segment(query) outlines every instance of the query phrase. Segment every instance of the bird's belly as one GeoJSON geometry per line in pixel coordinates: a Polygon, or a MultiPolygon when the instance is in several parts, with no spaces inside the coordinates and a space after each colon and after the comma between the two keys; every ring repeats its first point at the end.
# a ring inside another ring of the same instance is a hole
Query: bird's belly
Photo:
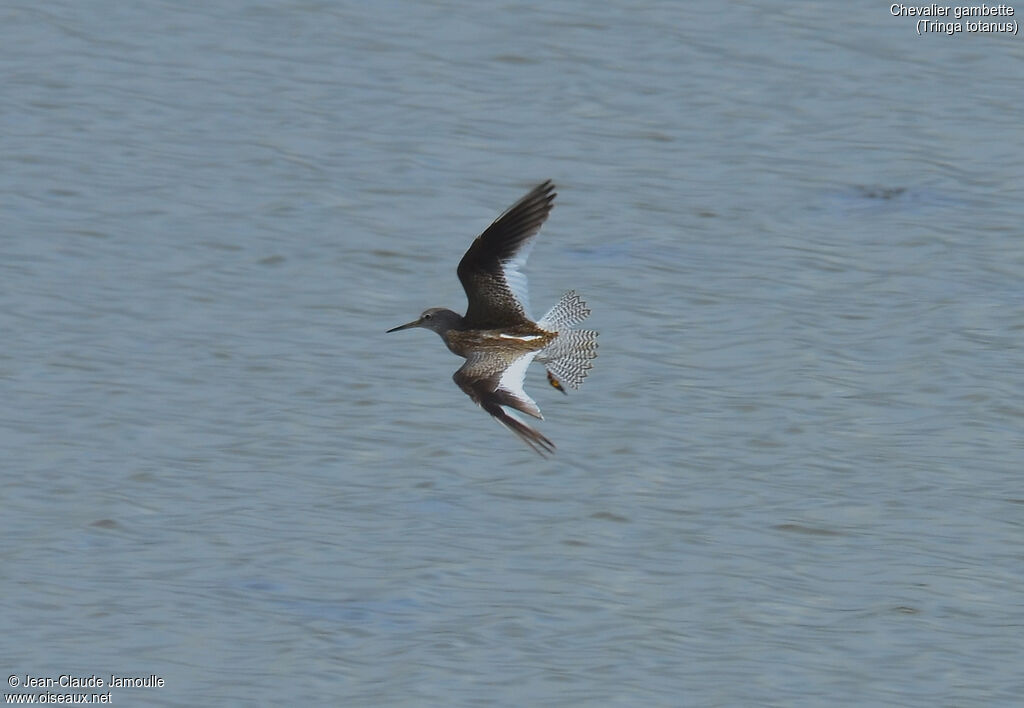
{"type": "Polygon", "coordinates": [[[467,356],[475,351],[486,350],[502,350],[527,352],[543,349],[556,337],[558,333],[544,331],[539,329],[504,329],[451,331],[446,338],[446,343],[451,351],[461,356],[467,356]]]}

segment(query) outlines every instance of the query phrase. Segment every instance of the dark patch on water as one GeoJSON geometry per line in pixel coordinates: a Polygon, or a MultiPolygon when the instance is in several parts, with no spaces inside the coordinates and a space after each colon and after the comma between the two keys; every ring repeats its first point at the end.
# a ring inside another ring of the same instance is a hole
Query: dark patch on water
{"type": "Polygon", "coordinates": [[[894,187],[872,186],[858,185],[853,189],[857,192],[865,199],[872,199],[889,200],[897,198],[906,193],[907,187],[894,187]]]}
{"type": "Polygon", "coordinates": [[[965,203],[963,199],[936,188],[899,185],[871,184],[867,185],[855,185],[825,192],[819,202],[820,208],[829,211],[837,211],[844,214],[854,213],[861,214],[884,214],[896,212],[911,212],[961,206],[965,203]]]}
{"type": "Polygon", "coordinates": [[[606,511],[598,512],[591,515],[591,518],[616,522],[619,523],[627,523],[631,520],[629,518],[606,511]]]}
{"type": "Polygon", "coordinates": [[[827,536],[842,536],[842,533],[828,529],[817,527],[812,527],[791,523],[775,525],[774,528],[778,530],[808,535],[827,536]]]}

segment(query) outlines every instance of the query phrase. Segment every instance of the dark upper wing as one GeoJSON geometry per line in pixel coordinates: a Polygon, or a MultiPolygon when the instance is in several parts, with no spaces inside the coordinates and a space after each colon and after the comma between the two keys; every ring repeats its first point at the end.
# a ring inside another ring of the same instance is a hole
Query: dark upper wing
{"type": "Polygon", "coordinates": [[[488,413],[509,429],[534,450],[543,456],[554,452],[555,446],[547,437],[506,412],[501,406],[506,406],[540,418],[540,412],[535,403],[522,389],[522,382],[525,371],[536,352],[521,353],[513,358],[499,353],[483,352],[472,354],[465,363],[453,376],[455,383],[488,413]]]}
{"type": "Polygon", "coordinates": [[[521,270],[526,260],[532,240],[550,213],[556,193],[552,182],[548,180],[536,187],[506,211],[473,242],[458,265],[458,276],[467,294],[468,306],[465,321],[470,328],[493,328],[520,323],[528,316],[528,306],[526,280],[521,270]]]}

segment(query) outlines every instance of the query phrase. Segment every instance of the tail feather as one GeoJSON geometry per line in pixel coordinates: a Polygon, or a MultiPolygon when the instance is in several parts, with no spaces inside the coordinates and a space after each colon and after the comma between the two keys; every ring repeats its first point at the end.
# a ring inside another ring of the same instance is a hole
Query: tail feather
{"type": "Polygon", "coordinates": [[[559,333],[558,338],[537,356],[537,360],[543,363],[551,376],[561,383],[566,384],[574,389],[578,389],[592,367],[592,361],[597,355],[597,332],[592,330],[568,330],[559,333]]]}
{"type": "Polygon", "coordinates": [[[542,328],[558,332],[558,337],[537,355],[536,360],[544,364],[547,370],[549,382],[556,388],[565,391],[557,384],[564,383],[575,389],[579,388],[592,365],[591,360],[597,356],[597,332],[593,330],[576,330],[570,328],[583,321],[590,313],[584,301],[575,291],[568,291],[561,299],[538,323],[542,328]]]}
{"type": "Polygon", "coordinates": [[[575,291],[571,290],[563,295],[559,302],[536,323],[542,328],[551,331],[560,331],[569,329],[583,321],[591,312],[582,299],[575,291]]]}

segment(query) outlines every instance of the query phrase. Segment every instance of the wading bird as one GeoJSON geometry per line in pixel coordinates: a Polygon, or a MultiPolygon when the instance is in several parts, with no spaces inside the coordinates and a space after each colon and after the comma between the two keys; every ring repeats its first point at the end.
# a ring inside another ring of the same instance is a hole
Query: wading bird
{"type": "Polygon", "coordinates": [[[534,239],[550,213],[556,193],[550,179],[537,186],[507,210],[476,239],[460,261],[457,272],[469,301],[465,316],[444,308],[426,309],[417,320],[387,331],[392,332],[419,326],[438,333],[451,351],[467,360],[452,377],[457,385],[486,411],[541,455],[553,453],[556,445],[507,409],[513,409],[542,420],[540,409],[523,388],[524,374],[534,359],[546,366],[549,384],[564,393],[563,383],[578,389],[592,365],[590,360],[596,357],[596,331],[572,329],[591,313],[577,293],[569,290],[549,312],[535,322],[529,314],[526,277],[521,273],[534,239]]]}

